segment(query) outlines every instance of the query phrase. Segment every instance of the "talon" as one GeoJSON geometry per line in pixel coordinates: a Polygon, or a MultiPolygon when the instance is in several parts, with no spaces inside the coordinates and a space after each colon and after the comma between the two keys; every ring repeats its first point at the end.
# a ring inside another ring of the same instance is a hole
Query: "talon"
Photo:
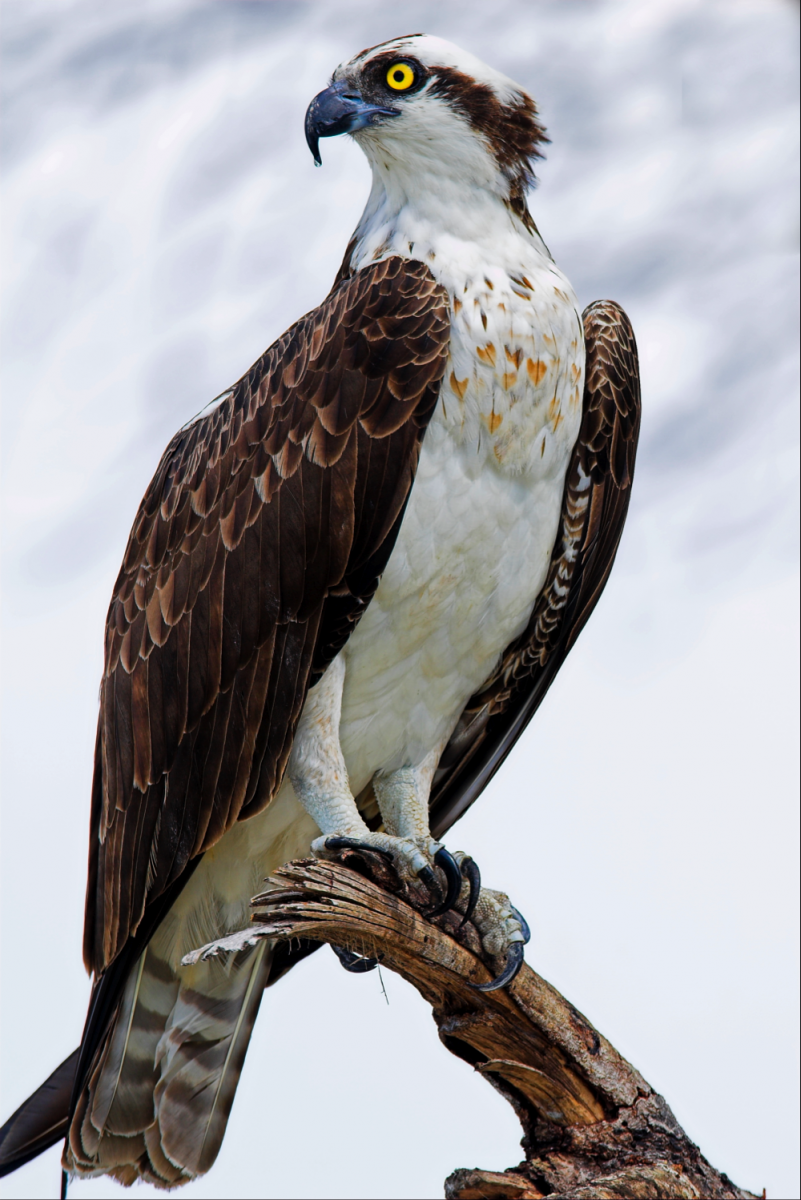
{"type": "Polygon", "coordinates": [[[526,920],[520,912],[515,907],[510,904],[510,908],[513,915],[520,925],[524,944],[528,944],[531,939],[531,933],[530,928],[526,920]]]}
{"type": "Polygon", "coordinates": [[[377,959],[367,956],[360,955],[345,948],[331,944],[331,948],[339,959],[340,963],[345,970],[354,973],[365,973],[374,969],[379,965],[377,959]]]}
{"type": "Polygon", "coordinates": [[[434,872],[429,866],[425,866],[417,872],[417,877],[429,891],[436,893],[440,891],[434,872]]]}
{"type": "Polygon", "coordinates": [[[454,905],[460,894],[462,879],[458,864],[448,850],[444,847],[440,847],[434,857],[434,863],[445,873],[447,884],[447,891],[444,900],[436,907],[425,915],[430,918],[449,911],[454,905]]]}
{"type": "Polygon", "coordinates": [[[329,850],[336,851],[348,849],[353,850],[360,850],[379,855],[391,864],[393,861],[393,857],[389,852],[353,838],[337,835],[333,835],[325,839],[325,848],[329,850]]]}
{"type": "Polygon", "coordinates": [[[471,918],[478,902],[481,888],[481,877],[479,867],[471,857],[467,856],[461,860],[461,874],[469,881],[469,895],[466,909],[460,927],[464,926],[471,918]]]}
{"type": "Polygon", "coordinates": [[[501,989],[512,981],[518,973],[524,960],[524,942],[513,942],[509,948],[506,964],[503,971],[496,979],[484,984],[469,984],[475,989],[486,993],[501,989]]]}

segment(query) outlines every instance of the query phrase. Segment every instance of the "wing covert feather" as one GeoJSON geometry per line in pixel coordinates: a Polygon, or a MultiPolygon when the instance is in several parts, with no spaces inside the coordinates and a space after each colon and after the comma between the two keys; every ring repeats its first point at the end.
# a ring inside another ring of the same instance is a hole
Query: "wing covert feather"
{"type": "Polygon", "coordinates": [[[371,597],[389,555],[415,473],[422,438],[438,396],[450,337],[447,296],[423,264],[391,257],[339,282],[323,304],[288,330],[209,413],[178,432],[169,444],[137,514],[108,612],[95,770],[84,948],[86,967],[100,974],[140,926],[146,908],[238,819],[266,805],[280,784],[307,689],[343,644],[371,597]]]}

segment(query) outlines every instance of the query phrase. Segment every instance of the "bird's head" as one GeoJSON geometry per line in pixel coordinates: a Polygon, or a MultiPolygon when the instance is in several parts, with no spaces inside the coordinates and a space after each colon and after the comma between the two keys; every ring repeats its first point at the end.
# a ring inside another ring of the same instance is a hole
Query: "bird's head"
{"type": "Polygon", "coordinates": [[[418,34],[395,39],[364,51],[337,68],[328,87],[314,98],[307,111],[305,128],[308,144],[319,166],[319,138],[346,133],[353,135],[387,189],[411,194],[424,181],[428,189],[457,187],[491,192],[526,220],[525,192],[533,181],[532,161],[541,155],[540,145],[547,140],[532,99],[517,84],[453,44],[436,37],[418,34]]]}

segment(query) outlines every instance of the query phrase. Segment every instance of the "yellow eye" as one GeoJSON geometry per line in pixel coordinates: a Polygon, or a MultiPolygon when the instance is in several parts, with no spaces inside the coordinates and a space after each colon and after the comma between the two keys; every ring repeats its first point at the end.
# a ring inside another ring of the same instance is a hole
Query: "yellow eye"
{"type": "Polygon", "coordinates": [[[392,89],[400,91],[409,89],[414,82],[415,78],[412,68],[407,63],[399,62],[391,66],[388,71],[386,78],[388,86],[392,89]]]}

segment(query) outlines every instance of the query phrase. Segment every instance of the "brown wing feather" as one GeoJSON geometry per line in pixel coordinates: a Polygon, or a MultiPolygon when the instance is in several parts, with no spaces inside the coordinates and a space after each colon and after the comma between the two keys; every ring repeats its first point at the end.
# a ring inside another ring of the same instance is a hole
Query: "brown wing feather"
{"type": "Polygon", "coordinates": [[[0,1177],[11,1173],[64,1137],[67,1131],[67,1114],[79,1052],[77,1048],[50,1076],[9,1118],[0,1129],[0,1177]]]}
{"type": "Polygon", "coordinates": [[[423,432],[436,402],[449,342],[447,296],[424,265],[392,257],[342,281],[318,309],[302,319],[271,347],[212,412],[178,433],[167,449],[137,515],[108,612],[93,797],[84,951],[87,968],[102,973],[140,926],[146,909],[238,819],[266,805],[280,784],[303,700],[311,682],[337,652],[368,602],[389,556],[413,479],[423,432]]]}
{"type": "Polygon", "coordinates": [[[478,694],[471,698],[443,755],[431,796],[431,829],[440,837],[480,794],[531,719],[598,600],[611,571],[628,509],[640,423],[639,369],[634,334],[625,312],[612,301],[597,301],[583,312],[586,347],[586,366],[582,424],[567,475],[560,527],[547,578],[524,633],[507,648],[497,669],[478,694]]]}

